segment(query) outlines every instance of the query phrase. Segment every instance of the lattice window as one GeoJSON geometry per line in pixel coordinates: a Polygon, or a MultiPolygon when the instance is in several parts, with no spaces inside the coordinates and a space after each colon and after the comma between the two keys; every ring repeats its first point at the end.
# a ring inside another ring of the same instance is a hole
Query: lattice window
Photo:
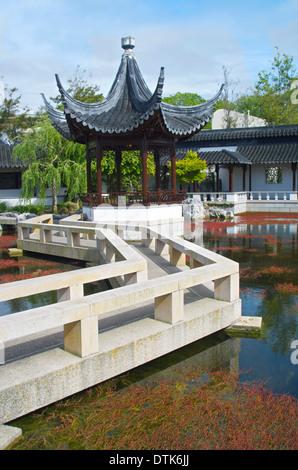
{"type": "Polygon", "coordinates": [[[282,169],[279,167],[267,167],[266,170],[266,183],[271,184],[277,184],[282,182],[282,169]]]}

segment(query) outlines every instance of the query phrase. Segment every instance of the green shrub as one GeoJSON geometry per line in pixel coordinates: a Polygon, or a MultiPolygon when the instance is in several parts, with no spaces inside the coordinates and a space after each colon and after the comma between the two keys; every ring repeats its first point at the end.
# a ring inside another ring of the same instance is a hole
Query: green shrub
{"type": "Polygon", "coordinates": [[[8,211],[7,206],[8,205],[4,202],[0,202],[0,211],[1,213],[6,212],[8,211]]]}

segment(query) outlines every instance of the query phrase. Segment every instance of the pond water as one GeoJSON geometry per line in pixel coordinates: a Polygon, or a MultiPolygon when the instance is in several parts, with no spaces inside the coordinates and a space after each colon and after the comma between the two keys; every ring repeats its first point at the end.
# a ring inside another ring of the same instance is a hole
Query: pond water
{"type": "MultiPolygon", "coordinates": [[[[247,382],[258,381],[266,382],[266,386],[276,393],[287,393],[298,396],[297,366],[292,359],[292,342],[297,338],[298,308],[298,214],[250,214],[238,216],[229,221],[208,220],[185,226],[186,238],[220,254],[238,262],[240,266],[240,294],[242,301],[242,315],[262,317],[262,334],[256,338],[234,338],[220,332],[136,369],[126,376],[126,383],[142,381],[175,373],[179,367],[235,367],[241,371],[247,371],[239,379],[247,382]]],[[[8,258],[7,249],[16,245],[16,235],[0,233],[0,283],[25,278],[34,275],[46,274],[78,268],[78,263],[55,261],[38,256],[16,258],[8,258]]],[[[48,293],[49,298],[37,296],[19,301],[0,302],[0,316],[13,312],[55,301],[54,293],[48,293]]]]}
{"type": "Polygon", "coordinates": [[[190,227],[196,243],[200,243],[205,247],[231,259],[239,263],[240,269],[240,296],[242,300],[242,314],[248,316],[262,316],[262,330],[259,338],[241,338],[239,361],[239,370],[251,370],[249,374],[250,380],[258,380],[265,381],[267,386],[277,393],[289,393],[298,397],[298,365],[292,363],[294,349],[290,346],[297,336],[298,310],[298,214],[266,214],[262,213],[237,216],[231,221],[206,220],[190,227]]]}

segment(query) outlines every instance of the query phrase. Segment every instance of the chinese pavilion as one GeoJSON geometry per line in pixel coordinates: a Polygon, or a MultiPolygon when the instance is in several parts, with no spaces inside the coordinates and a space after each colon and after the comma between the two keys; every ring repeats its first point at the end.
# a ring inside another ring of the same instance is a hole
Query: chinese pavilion
{"type": "Polygon", "coordinates": [[[56,79],[64,108],[64,112],[56,111],[43,96],[53,126],[67,139],[86,145],[87,153],[87,194],[81,196],[82,201],[96,206],[104,202],[112,204],[117,203],[117,197],[121,192],[121,178],[120,167],[123,150],[139,150],[142,163],[142,193],[138,195],[138,201],[145,205],[152,203],[167,203],[180,202],[186,193],[176,190],[176,143],[192,136],[202,129],[211,118],[216,103],[221,93],[222,87],[213,99],[199,105],[186,107],[166,104],[162,100],[164,81],[164,68],[161,69],[156,88],[153,94],[148,88],[138,66],[133,50],[135,43],[134,38],[125,36],[122,40],[122,47],[124,51],[119,68],[111,88],[107,96],[103,101],[96,103],[86,103],[75,100],[64,89],[57,74],[56,79]],[[104,150],[113,150],[115,154],[115,159],[117,171],[117,193],[109,194],[107,198],[102,196],[102,177],[101,162],[104,150]],[[161,190],[160,173],[160,155],[168,155],[171,165],[171,191],[161,190]],[[156,166],[155,177],[156,191],[148,191],[147,164],[148,152],[153,152],[156,166]],[[97,164],[97,194],[91,193],[91,161],[95,153],[97,164]]]}

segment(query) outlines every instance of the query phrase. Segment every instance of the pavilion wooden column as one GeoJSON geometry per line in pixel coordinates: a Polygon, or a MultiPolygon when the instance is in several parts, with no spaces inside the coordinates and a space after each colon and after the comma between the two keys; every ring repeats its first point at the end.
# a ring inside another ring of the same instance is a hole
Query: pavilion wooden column
{"type": "Polygon", "coordinates": [[[246,171],[247,167],[246,169],[246,164],[244,164],[242,165],[243,173],[243,187],[242,191],[245,192],[246,190],[246,171]]]}
{"type": "Polygon", "coordinates": [[[229,169],[229,192],[233,192],[233,165],[229,165],[228,167],[229,169]]]}
{"type": "Polygon", "coordinates": [[[173,145],[170,150],[171,162],[171,187],[174,192],[176,192],[176,156],[175,145],[173,145]]]}
{"type": "Polygon", "coordinates": [[[148,148],[147,141],[145,135],[141,140],[140,151],[140,155],[142,163],[142,188],[143,200],[143,204],[145,204],[147,200],[148,186],[147,166],[148,154],[148,148]]]}
{"type": "Polygon", "coordinates": [[[91,172],[91,154],[88,141],[87,140],[86,147],[86,162],[87,180],[87,193],[93,192],[92,191],[91,172]]]}
{"type": "Polygon", "coordinates": [[[219,164],[217,164],[215,165],[216,177],[216,191],[219,192],[220,190],[220,186],[219,182],[220,184],[219,177],[219,164]]]}
{"type": "Polygon", "coordinates": [[[116,190],[119,194],[121,191],[121,167],[122,155],[122,151],[119,149],[118,148],[115,152],[116,171],[117,175],[116,186],[116,190]]]}
{"type": "Polygon", "coordinates": [[[296,191],[296,177],[297,165],[295,161],[294,163],[292,163],[293,180],[292,189],[294,191],[296,191]]]}
{"type": "Polygon", "coordinates": [[[252,166],[250,163],[249,168],[249,190],[251,193],[252,189],[252,166]]]}
{"type": "Polygon", "coordinates": [[[100,138],[97,137],[96,144],[96,151],[97,171],[97,183],[98,201],[98,205],[102,204],[102,174],[101,165],[103,153],[102,142],[101,144],[100,138]]]}
{"type": "Polygon", "coordinates": [[[156,189],[158,192],[161,188],[161,178],[160,171],[161,173],[160,158],[160,154],[158,150],[154,150],[155,171],[155,179],[156,189]]]}

